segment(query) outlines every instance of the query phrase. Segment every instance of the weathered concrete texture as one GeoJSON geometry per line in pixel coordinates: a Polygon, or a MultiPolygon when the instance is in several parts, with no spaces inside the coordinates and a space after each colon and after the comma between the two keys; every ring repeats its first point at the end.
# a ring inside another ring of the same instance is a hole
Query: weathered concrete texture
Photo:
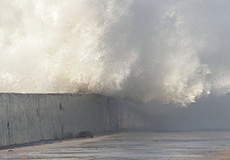
{"type": "Polygon", "coordinates": [[[68,137],[70,135],[76,135],[80,131],[85,130],[89,130],[92,132],[100,132],[117,130],[117,117],[113,107],[109,105],[109,98],[98,95],[74,95],[70,94],[64,95],[47,95],[25,94],[0,94],[0,146],[4,146],[38,141],[43,140],[50,140],[68,137]]]}

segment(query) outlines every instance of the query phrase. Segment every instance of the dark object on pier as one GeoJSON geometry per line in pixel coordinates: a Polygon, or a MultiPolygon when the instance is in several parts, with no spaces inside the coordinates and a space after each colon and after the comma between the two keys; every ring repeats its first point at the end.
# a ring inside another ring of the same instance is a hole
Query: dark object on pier
{"type": "Polygon", "coordinates": [[[81,131],[83,132],[79,132],[76,136],[76,138],[89,138],[87,137],[93,138],[94,136],[91,132],[87,131],[81,131]]]}

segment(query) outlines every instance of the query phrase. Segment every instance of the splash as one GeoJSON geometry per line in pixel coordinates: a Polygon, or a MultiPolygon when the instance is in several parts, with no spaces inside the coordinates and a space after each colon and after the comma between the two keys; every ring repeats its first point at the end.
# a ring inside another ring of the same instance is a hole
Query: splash
{"type": "Polygon", "coordinates": [[[194,102],[198,98],[213,91],[217,92],[230,87],[228,78],[219,72],[216,66],[220,66],[226,70],[228,51],[227,36],[230,23],[227,19],[230,12],[228,8],[230,4],[227,0],[218,1],[208,0],[185,1],[179,0],[171,1],[167,0],[163,1],[157,0],[152,1],[144,0],[68,0],[64,1],[60,0],[29,0],[2,0],[0,6],[0,92],[41,93],[64,93],[91,92],[145,102],[158,101],[165,103],[176,103],[184,105],[194,102]],[[217,57],[220,63],[216,63],[217,57]]]}

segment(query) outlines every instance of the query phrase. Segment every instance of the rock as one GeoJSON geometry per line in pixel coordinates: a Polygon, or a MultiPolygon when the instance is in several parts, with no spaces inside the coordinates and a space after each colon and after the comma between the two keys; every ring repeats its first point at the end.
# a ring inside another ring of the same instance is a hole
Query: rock
{"type": "Polygon", "coordinates": [[[89,138],[87,137],[93,138],[94,135],[90,132],[88,131],[81,131],[83,132],[79,132],[76,136],[76,138],[89,138]]]}

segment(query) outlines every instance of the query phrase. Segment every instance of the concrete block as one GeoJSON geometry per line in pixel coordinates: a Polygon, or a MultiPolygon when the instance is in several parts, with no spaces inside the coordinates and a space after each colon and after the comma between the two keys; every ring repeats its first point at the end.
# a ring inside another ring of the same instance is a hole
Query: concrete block
{"type": "Polygon", "coordinates": [[[34,142],[42,140],[51,140],[64,138],[69,134],[76,135],[79,131],[88,130],[92,132],[97,132],[114,131],[118,129],[116,125],[114,125],[113,119],[115,107],[113,110],[109,104],[109,98],[103,96],[92,94],[85,95],[75,94],[27,94],[0,94],[0,146],[6,146],[10,145],[34,142]]]}

